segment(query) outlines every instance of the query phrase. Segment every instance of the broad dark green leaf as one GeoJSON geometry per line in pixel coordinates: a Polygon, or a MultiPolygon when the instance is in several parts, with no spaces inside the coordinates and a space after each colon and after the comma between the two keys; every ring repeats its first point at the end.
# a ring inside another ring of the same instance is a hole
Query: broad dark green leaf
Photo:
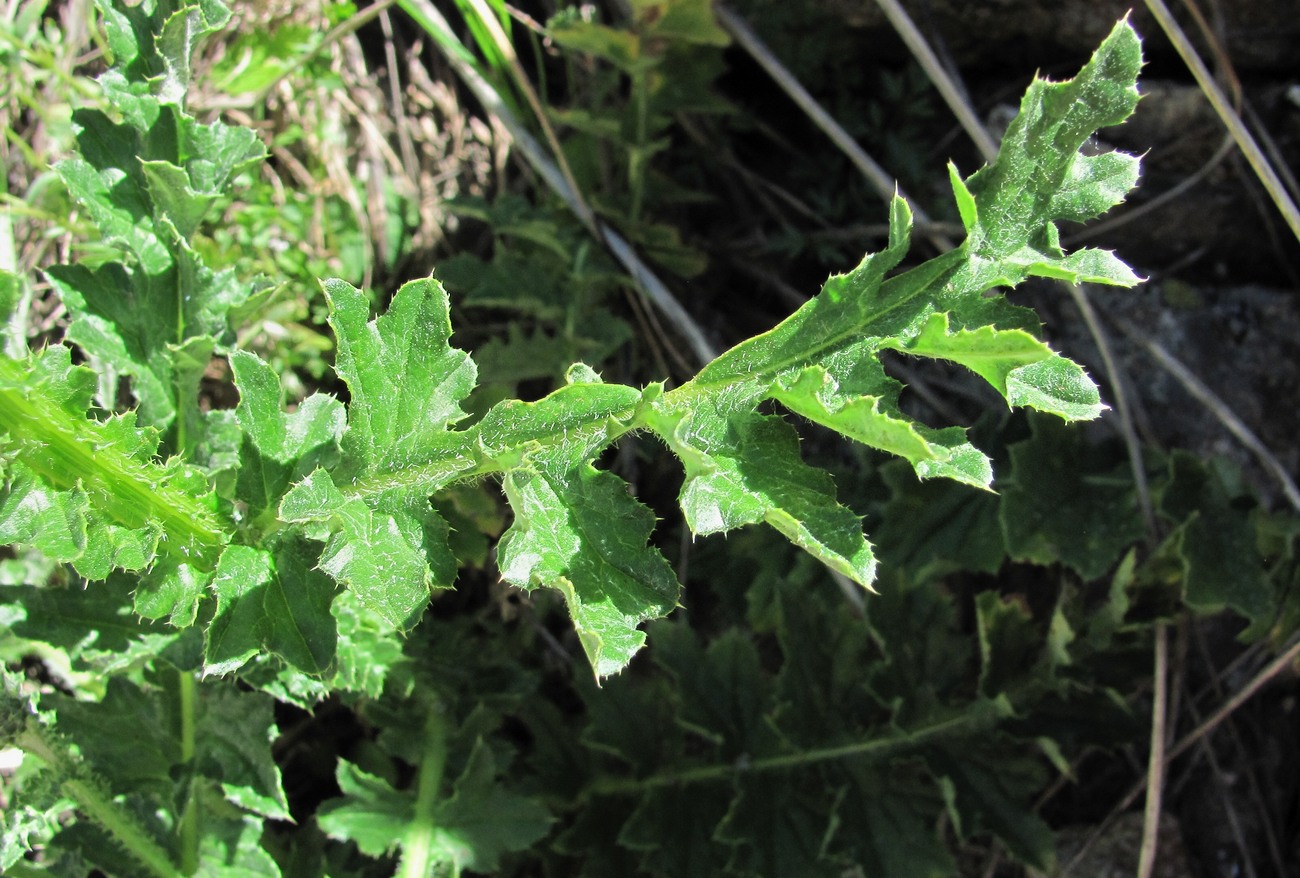
{"type": "Polygon", "coordinates": [[[1000,518],[1009,554],[1015,559],[1042,564],[1066,563],[1087,580],[1101,576],[1114,566],[1124,551],[1142,536],[1143,530],[1128,464],[1105,447],[1087,443],[1083,436],[1053,420],[1035,417],[1032,422],[1032,438],[1011,446],[1011,475],[1002,489],[1000,518]]]}
{"type": "Polygon", "coordinates": [[[925,791],[917,782],[919,771],[909,763],[901,763],[886,770],[873,769],[870,765],[845,764],[843,791],[836,812],[839,823],[835,838],[836,844],[864,874],[881,878],[949,878],[960,873],[949,849],[937,838],[933,816],[941,802],[937,794],[925,791]]]}
{"type": "Polygon", "coordinates": [[[468,869],[489,874],[498,868],[502,854],[526,849],[548,833],[552,820],[546,809],[535,799],[507,791],[501,784],[491,748],[479,738],[471,751],[465,769],[454,782],[450,796],[435,809],[433,851],[437,862],[450,864],[454,870],[468,869]]]}
{"type": "Polygon", "coordinates": [[[947,480],[918,480],[912,470],[901,462],[892,462],[882,468],[882,475],[892,493],[877,531],[882,565],[908,571],[911,575],[920,577],[930,572],[940,573],[951,569],[995,573],[1006,558],[1004,540],[998,518],[999,497],[993,493],[972,491],[962,484],[947,480]]]}
{"type": "Polygon", "coordinates": [[[796,878],[803,876],[841,876],[844,872],[844,864],[825,854],[839,823],[833,791],[816,788],[816,784],[800,784],[796,776],[766,773],[741,778],[733,801],[716,831],[717,840],[731,847],[729,870],[744,875],[796,878]]]}
{"type": "Polygon", "coordinates": [[[635,809],[622,826],[617,836],[618,845],[638,852],[643,874],[681,876],[696,874],[721,874],[725,868],[727,849],[717,843],[714,832],[726,813],[733,792],[724,784],[655,787],[645,791],[637,799],[635,809]]]}
{"type": "Polygon", "coordinates": [[[1165,548],[1172,550],[1183,569],[1183,598],[1189,607],[1209,614],[1228,606],[1252,623],[1242,636],[1249,639],[1261,635],[1271,625],[1274,608],[1273,588],[1265,576],[1252,522],[1235,504],[1217,473],[1187,452],[1175,451],[1170,460],[1171,479],[1160,500],[1160,512],[1174,522],[1182,522],[1167,539],[1165,548]]]}
{"type": "Polygon", "coordinates": [[[691,628],[683,623],[660,622],[650,629],[650,653],[656,664],[671,672],[680,693],[681,705],[677,722],[684,728],[718,744],[717,758],[724,761],[757,758],[775,752],[779,740],[768,720],[772,686],[770,678],[763,672],[758,651],[752,639],[737,628],[724,632],[705,648],[700,644],[691,628]]]}
{"type": "Polygon", "coordinates": [[[237,687],[206,685],[200,688],[200,708],[195,733],[198,770],[218,783],[226,799],[241,808],[268,819],[289,820],[288,803],[281,785],[280,771],[274,760],[271,745],[278,735],[273,715],[274,700],[263,693],[245,691],[237,687]]]}
{"type": "Polygon", "coordinates": [[[959,748],[931,748],[926,751],[926,761],[930,770],[940,779],[957,832],[964,838],[983,833],[994,833],[1017,860],[1044,871],[1049,870],[1055,860],[1053,833],[1044,820],[1034,814],[1030,806],[1031,799],[1048,781],[1046,765],[1039,755],[1030,750],[1019,758],[1009,756],[1007,747],[980,746],[973,741],[959,748]]]}

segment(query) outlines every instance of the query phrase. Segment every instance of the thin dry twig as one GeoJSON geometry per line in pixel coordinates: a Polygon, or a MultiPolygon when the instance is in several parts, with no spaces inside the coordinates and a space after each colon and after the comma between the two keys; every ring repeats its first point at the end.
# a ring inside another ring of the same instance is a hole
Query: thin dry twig
{"type": "MultiPolygon", "coordinates": [[[[811,95],[739,15],[720,3],[713,8],[718,22],[746,52],[750,54],[820,130],[836,145],[862,174],[887,204],[896,195],[906,198],[891,175],[863,149],[854,139],[811,95]]],[[[928,225],[931,221],[924,210],[909,199],[917,225],[928,225]]],[[[927,236],[938,249],[947,250],[954,246],[953,242],[941,235],[934,234],[927,236]]]]}
{"type": "Polygon", "coordinates": [[[1153,711],[1146,784],[1146,799],[1137,878],[1151,878],[1157,851],[1165,772],[1166,721],[1168,670],[1168,622],[1161,620],[1155,625],[1155,671],[1152,704],[1153,711]]]}
{"type": "Polygon", "coordinates": [[[1279,483],[1286,498],[1293,508],[1300,512],[1300,490],[1287,470],[1270,450],[1221,398],[1159,343],[1123,318],[1117,316],[1113,318],[1127,335],[1145,348],[1161,367],[1165,369],[1190,393],[1199,401],[1251,452],[1279,483]]]}
{"type": "Polygon", "coordinates": [[[956,117],[963,129],[976,145],[986,162],[992,163],[996,159],[998,147],[966,97],[965,89],[951,76],[898,0],[875,0],[956,117]]]}
{"type": "MultiPolygon", "coordinates": [[[[494,87],[481,76],[466,56],[450,50],[440,39],[434,41],[444,52],[445,60],[486,111],[508,130],[518,151],[534,170],[628,271],[637,287],[683,338],[700,364],[710,362],[718,354],[697,323],[622,236],[595,217],[570,182],[532,134],[504,103],[494,87]]],[[[449,24],[439,10],[428,0],[398,0],[398,4],[420,22],[438,31],[440,37],[454,40],[449,24]]]]}
{"type": "Polygon", "coordinates": [[[411,127],[406,117],[405,106],[401,91],[401,79],[390,15],[385,9],[379,17],[384,39],[385,60],[389,71],[390,102],[396,125],[396,132],[404,166],[413,174],[418,167],[418,160],[410,132],[411,127]]]}
{"type": "MultiPolygon", "coordinates": [[[[1262,670],[1248,683],[1209,717],[1167,750],[1164,757],[1164,764],[1166,768],[1176,759],[1212,732],[1222,723],[1267,684],[1300,660],[1300,637],[1296,637],[1286,650],[1262,670]]],[[[1058,878],[1068,878],[1083,859],[1106,833],[1120,815],[1125,812],[1146,788],[1146,780],[1133,785],[1112,809],[1110,814],[1097,828],[1060,872],[1058,878]]]]}
{"type": "Polygon", "coordinates": [[[1145,0],[1146,5],[1171,41],[1207,97],[1268,192],[1294,235],[1300,240],[1300,211],[1239,115],[1234,110],[1163,0],[1145,0]]]}
{"type": "Polygon", "coordinates": [[[522,68],[512,42],[502,27],[500,22],[484,0],[466,0],[475,13],[481,25],[485,28],[509,67],[513,81],[529,105],[551,151],[551,157],[568,185],[576,202],[576,208],[585,223],[595,222],[595,216],[576,181],[554,129],[536,91],[522,68]]]}

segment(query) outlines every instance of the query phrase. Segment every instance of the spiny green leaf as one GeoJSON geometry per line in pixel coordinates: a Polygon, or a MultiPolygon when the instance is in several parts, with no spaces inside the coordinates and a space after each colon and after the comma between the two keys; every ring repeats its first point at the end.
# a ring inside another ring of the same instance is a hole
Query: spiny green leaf
{"type": "MultiPolygon", "coordinates": [[[[186,239],[201,224],[208,202],[261,151],[253,138],[216,124],[198,127],[180,105],[193,41],[223,10],[166,7],[126,11],[107,22],[110,44],[126,61],[101,79],[121,122],[91,110],[79,114],[84,158],[64,166],[65,183],[123,254],[120,265],[52,272],[74,316],[69,336],[106,367],[131,377],[143,419],[169,431],[181,452],[220,433],[218,484],[233,490],[238,543],[215,580],[212,570],[230,535],[211,510],[210,490],[193,471],[156,465],[138,437],[120,457],[74,461],[77,442],[98,431],[141,437],[129,416],[86,428],[84,402],[52,416],[0,414],[20,452],[6,483],[14,537],[46,540],[57,556],[80,561],[89,573],[150,564],[153,532],[170,553],[137,592],[137,611],[188,625],[210,580],[218,598],[208,665],[225,670],[261,648],[279,650],[302,668],[327,666],[338,631],[325,618],[333,593],[304,572],[318,567],[393,629],[410,626],[434,589],[450,585],[456,570],[446,523],[429,503],[430,495],[456,481],[499,474],[516,516],[498,551],[504,577],[524,587],[553,586],[564,593],[585,650],[600,676],[622,669],[644,639],[637,626],[674,608],[679,588],[665,559],[648,544],[653,518],[616,477],[593,466],[604,450],[628,432],[649,428],[682,459],[687,472],[681,500],[689,525],[702,534],[765,521],[832,568],[869,587],[876,565],[856,515],[836,501],[830,477],[802,462],[793,428],[763,407],[771,404],[908,460],[917,473],[988,487],[991,464],[958,427],[927,427],[903,415],[881,351],[959,362],[981,376],[1013,405],[1033,406],[1069,419],[1095,417],[1102,409],[1096,387],[1082,370],[1038,340],[1033,312],[1011,305],[995,289],[1035,276],[1129,284],[1137,280],[1111,253],[1062,250],[1056,223],[1087,219],[1116,203],[1136,178],[1137,160],[1117,154],[1084,157],[1079,150],[1096,127],[1117,123],[1132,110],[1140,55],[1132,29],[1121,23],[1075,81],[1033,84],[994,164],[966,180],[949,171],[968,239],[957,249],[902,272],[912,232],[912,213],[899,197],[891,202],[888,243],[771,330],[732,348],[675,391],[605,384],[585,365],[570,368],[567,386],[536,402],[500,402],[469,428],[458,429],[477,371],[468,355],[451,347],[448,298],[431,278],[402,286],[382,314],[372,320],[369,298],[341,280],[323,284],[338,345],[337,371],[350,390],[345,422],[340,404],[317,396],[286,417],[274,374],[251,354],[229,356],[242,399],[233,418],[199,417],[193,401],[205,364],[229,337],[228,318],[250,289],[205,267],[186,239]],[[282,630],[257,629],[255,605],[289,606],[305,593],[309,610],[282,630]],[[41,504],[49,520],[22,520],[25,496],[41,504]],[[315,563],[299,563],[312,543],[324,543],[315,563]],[[106,503],[108,529],[90,527],[106,503]],[[294,546],[282,566],[276,546],[294,546]],[[148,37],[166,18],[161,41],[148,37]]],[[[681,0],[646,12],[646,33],[661,25],[677,39],[709,13],[697,0],[681,0]]],[[[1,392],[16,400],[31,379],[16,371],[1,392]]],[[[636,42],[621,61],[634,66],[649,57],[636,42]]],[[[41,403],[58,410],[71,392],[41,403]]],[[[109,374],[100,393],[113,401],[109,374]]]]}
{"type": "Polygon", "coordinates": [[[339,342],[336,369],[349,388],[347,448],[365,471],[414,465],[428,458],[429,439],[465,416],[459,405],[473,387],[477,370],[467,354],[448,346],[451,333],[448,296],[436,280],[428,279],[406,283],[394,297],[384,316],[369,321],[369,302],[355,287],[337,279],[322,283],[331,308],[330,321],[339,342]]]}
{"type": "MultiPolygon", "coordinates": [[[[195,42],[205,33],[217,25],[205,20],[204,9],[199,6],[186,6],[167,17],[156,37],[156,48],[164,67],[164,74],[155,81],[154,90],[161,101],[181,106],[188,91],[190,76],[190,55],[195,42]]],[[[219,5],[215,7],[228,17],[228,13],[219,5]]]]}
{"type": "Polygon", "coordinates": [[[651,512],[628,495],[626,483],[587,464],[574,469],[551,470],[544,462],[534,467],[522,466],[508,471],[503,482],[516,519],[499,543],[498,554],[503,578],[526,589],[544,585],[562,591],[583,647],[598,677],[621,671],[646,638],[636,627],[643,621],[667,614],[676,604],[680,586],[665,558],[646,543],[654,520],[651,512]]]}
{"type": "MultiPolygon", "coordinates": [[[[336,280],[323,283],[338,344],[337,370],[350,389],[342,471],[357,479],[398,474],[395,484],[377,486],[362,497],[345,494],[326,470],[316,470],[286,494],[278,509],[283,520],[296,523],[319,522],[328,534],[320,568],[352,591],[395,628],[412,625],[433,588],[450,586],[457,566],[448,544],[448,526],[429,504],[430,487],[420,491],[420,480],[406,485],[399,474],[423,462],[438,465],[450,425],[464,416],[459,404],[473,386],[476,368],[467,355],[449,347],[450,329],[447,295],[432,279],[408,283],[399,290],[385,314],[370,321],[368,300],[353,286],[336,280]]],[[[321,400],[310,422],[287,421],[256,428],[253,438],[273,455],[296,456],[298,450],[285,447],[291,427],[304,435],[297,445],[330,436],[333,407],[321,400]]],[[[236,358],[250,385],[246,418],[251,424],[272,411],[272,377],[248,359],[236,358]]]]}
{"type": "MultiPolygon", "coordinates": [[[[1135,83],[1142,61],[1139,39],[1127,22],[1119,23],[1075,79],[1055,84],[1036,78],[1022,100],[1019,113],[1004,135],[997,162],[965,181],[976,205],[975,222],[969,225],[971,255],[978,261],[1009,259],[1032,275],[1037,264],[1028,254],[1039,254],[1043,265],[1061,260],[1055,221],[1090,218],[1119,202],[1136,179],[1137,158],[1114,153],[1103,156],[1080,156],[1079,151],[1091,135],[1100,128],[1121,123],[1131,114],[1139,99],[1135,83]]],[[[1009,273],[1004,282],[1013,284],[1024,278],[1009,273]]]]}
{"type": "MultiPolygon", "coordinates": [[[[856,440],[906,458],[921,476],[942,476],[986,488],[992,483],[991,463],[957,428],[933,429],[916,423],[897,410],[898,384],[886,375],[878,355],[885,349],[960,363],[981,376],[1013,405],[1028,405],[1071,419],[1095,417],[1102,410],[1097,389],[1081,368],[1055,353],[1034,335],[1034,315],[988,293],[994,286],[1015,284],[1032,274],[1130,285],[1137,280],[1112,254],[1086,250],[1067,255],[1060,249],[1057,221],[1087,219],[1118,202],[1136,179],[1137,159],[1123,155],[1083,156],[1078,152],[1095,128],[1123,120],[1136,104],[1135,78],[1141,58],[1135,34],[1122,23],[1074,81],[1053,85],[1035,80],[994,164],[964,182],[950,165],[950,175],[968,237],[962,247],[909,271],[889,276],[907,254],[913,218],[902,199],[892,201],[888,246],[845,275],[831,278],[819,294],[773,330],[744,342],[716,359],[683,388],[667,395],[649,424],[685,462],[688,480],[681,496],[689,524],[698,532],[719,531],[765,519],[832,566],[869,585],[871,565],[845,563],[804,531],[817,518],[783,498],[757,499],[754,473],[775,471],[775,460],[762,460],[763,443],[746,443],[745,419],[763,399],[775,399],[788,409],[856,440]]],[[[837,508],[823,486],[818,509],[837,508]]],[[[793,473],[792,456],[784,455],[784,471],[793,473]]],[[[841,520],[831,528],[842,533],[847,523],[841,520]]]]}
{"type": "Polygon", "coordinates": [[[320,557],[320,568],[353,592],[394,627],[410,627],[428,600],[431,588],[449,586],[456,568],[447,543],[447,524],[430,508],[427,497],[402,491],[390,491],[369,502],[346,498],[324,470],[317,470],[289,491],[280,506],[281,519],[294,523],[321,522],[329,527],[329,536],[320,557]]]}
{"type": "Polygon", "coordinates": [[[236,671],[250,659],[264,651],[277,655],[306,674],[322,674],[333,664],[338,636],[336,621],[330,610],[337,588],[317,566],[319,550],[298,538],[284,538],[270,541],[270,550],[241,546],[228,546],[220,559],[210,585],[216,603],[215,612],[206,629],[204,639],[204,675],[217,675],[236,671]]]}
{"type": "MultiPolygon", "coordinates": [[[[148,207],[144,193],[117,165],[102,173],[82,158],[61,160],[55,167],[73,197],[83,206],[107,243],[124,247],[134,258],[147,274],[160,275],[172,265],[171,256],[156,234],[148,217],[148,207]]],[[[110,135],[104,138],[118,144],[121,139],[110,135]]]]}
{"type": "Polygon", "coordinates": [[[30,543],[54,552],[57,559],[76,562],[84,555],[92,573],[119,562],[137,569],[153,559],[155,546],[177,557],[204,558],[225,540],[223,531],[208,503],[206,479],[177,460],[164,465],[153,461],[157,437],[135,427],[133,413],[100,422],[86,419],[87,370],[71,367],[69,350],[55,346],[22,363],[0,356],[0,435],[9,447],[14,476],[3,486],[1,541],[30,543]],[[115,528],[88,537],[93,525],[115,528]],[[46,522],[39,528],[34,516],[46,522]]]}
{"type": "Polygon", "coordinates": [[[725,421],[703,417],[703,409],[681,418],[670,433],[663,418],[657,428],[684,463],[688,475],[681,494],[681,505],[692,531],[698,534],[722,532],[743,525],[765,521],[832,568],[866,586],[874,579],[875,559],[862,534],[859,517],[835,501],[833,482],[827,473],[805,464],[799,455],[797,434],[779,418],[748,413],[739,414],[725,421]]]}
{"type": "Polygon", "coordinates": [[[263,641],[260,632],[266,608],[256,597],[267,587],[273,576],[273,563],[269,553],[249,546],[230,546],[222,553],[210,585],[216,604],[215,614],[205,631],[205,674],[222,674],[236,670],[263,648],[263,641]]]}
{"type": "Polygon", "coordinates": [[[318,394],[308,397],[290,414],[283,413],[280,382],[272,368],[254,354],[237,350],[228,357],[240,398],[236,411],[242,428],[263,455],[278,462],[287,463],[297,460],[309,451],[338,440],[342,435],[346,418],[344,408],[336,399],[318,394]]]}
{"type": "Polygon", "coordinates": [[[992,469],[987,457],[967,441],[963,429],[935,430],[916,423],[899,412],[896,401],[901,386],[887,375],[877,361],[869,359],[855,370],[856,392],[844,393],[840,383],[823,366],[810,366],[795,374],[783,376],[772,389],[772,396],[793,412],[835,430],[847,437],[898,455],[910,461],[920,477],[944,476],[978,487],[988,487],[992,480],[992,469]]]}

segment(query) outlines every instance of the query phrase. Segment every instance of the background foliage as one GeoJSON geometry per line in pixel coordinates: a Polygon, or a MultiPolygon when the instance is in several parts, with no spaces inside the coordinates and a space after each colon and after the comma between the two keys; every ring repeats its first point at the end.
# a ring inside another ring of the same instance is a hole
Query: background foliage
{"type": "MultiPolygon", "coordinates": [[[[163,2],[103,11],[18,3],[6,21],[8,176],[3,255],[5,476],[0,512],[5,738],[26,755],[5,777],[0,865],[11,874],[605,874],[884,875],[1014,874],[1060,862],[1053,829],[1096,820],[1132,776],[1122,757],[1147,747],[1152,643],[1166,620],[1280,648],[1296,628],[1295,518],[1262,508],[1229,463],[1148,446],[1137,455],[1053,418],[993,408],[984,388],[952,419],[903,397],[890,377],[913,367],[890,351],[955,360],[1009,399],[1073,419],[1099,411],[1086,376],[1032,338],[1033,317],[978,293],[1028,275],[1128,282],[1136,279],[1099,251],[1060,252],[1053,219],[1084,220],[1122,198],[1137,167],[1104,152],[1054,195],[1051,164],[1005,163],[960,182],[950,223],[975,241],[937,296],[949,318],[916,292],[955,263],[907,253],[911,214],[895,201],[875,259],[832,281],[794,320],[729,352],[702,372],[591,223],[505,164],[505,132],[467,118],[412,39],[447,47],[450,36],[421,30],[418,3],[378,20],[343,4],[240,22],[213,2],[177,12],[163,2]],[[999,199],[1035,192],[1054,197],[1017,230],[999,199]],[[892,324],[839,294],[916,304],[892,324]],[[765,519],[811,555],[749,527],[724,540],[688,540],[765,519]],[[794,434],[764,398],[801,415],[803,465],[794,434]],[[364,92],[374,64],[406,90],[364,92]],[[891,450],[906,462],[839,441],[833,431],[891,450]],[[634,600],[602,605],[620,576],[634,600]],[[440,283],[417,280],[435,252],[440,283]],[[114,66],[78,56],[97,43],[114,66]],[[481,475],[503,473],[505,498],[481,475]]],[[[570,9],[533,32],[494,5],[460,4],[478,70],[505,98],[541,134],[598,226],[622,234],[728,344],[765,330],[792,309],[788,285],[737,307],[751,237],[788,277],[858,259],[831,231],[859,218],[861,201],[829,165],[774,184],[755,174],[755,135],[782,141],[728,84],[728,36],[702,1],[634,2],[630,18],[570,9]],[[520,58],[492,40],[492,21],[512,26],[520,58]]],[[[867,121],[916,110],[880,136],[901,157],[935,110],[911,67],[868,96],[837,73],[835,93],[872,103],[842,114],[867,121]]],[[[1069,137],[1126,116],[1119,87],[1069,137]]],[[[899,178],[926,187],[938,166],[899,162],[899,178]]]]}

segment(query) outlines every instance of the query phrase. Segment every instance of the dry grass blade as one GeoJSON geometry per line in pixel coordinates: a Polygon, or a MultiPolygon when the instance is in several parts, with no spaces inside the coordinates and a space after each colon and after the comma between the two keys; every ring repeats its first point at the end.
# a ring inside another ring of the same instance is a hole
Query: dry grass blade
{"type": "Polygon", "coordinates": [[[1152,696],[1153,712],[1146,786],[1146,801],[1137,878],[1151,878],[1154,869],[1162,806],[1165,770],[1166,725],[1168,701],[1168,658],[1169,646],[1168,623],[1162,620],[1155,624],[1155,653],[1154,690],[1152,696]]]}
{"type": "Polygon", "coordinates": [[[491,38],[502,58],[504,58],[516,87],[524,96],[551,151],[551,155],[580,207],[579,213],[585,223],[595,222],[594,213],[586,202],[568,164],[566,157],[539,97],[521,66],[513,45],[485,0],[466,0],[481,24],[491,38]]]}
{"type": "MultiPolygon", "coordinates": [[[[887,204],[895,194],[908,198],[898,188],[895,179],[860,146],[848,132],[828,113],[779,60],[740,16],[723,5],[715,5],[714,10],[718,22],[744,50],[748,52],[810,119],[845,155],[863,175],[887,204]]],[[[927,225],[931,222],[926,212],[911,199],[907,199],[911,205],[914,217],[918,225],[927,225]]],[[[929,239],[941,250],[952,249],[953,243],[941,235],[930,234],[929,239]]]]}
{"type": "Polygon", "coordinates": [[[467,50],[456,39],[446,19],[429,0],[398,0],[398,4],[431,36],[456,74],[489,114],[499,121],[510,134],[518,151],[534,170],[627,270],[651,304],[666,318],[685,341],[700,365],[711,361],[718,354],[697,323],[622,236],[599,221],[556,163],[523,123],[512,112],[495,89],[476,69],[467,50]]]}
{"type": "Polygon", "coordinates": [[[1185,366],[1149,335],[1121,318],[1116,318],[1122,330],[1142,347],[1190,393],[1210,411],[1260,462],[1277,480],[1286,499],[1295,510],[1300,511],[1300,489],[1286,469],[1277,458],[1226,403],[1185,366]]]}
{"type": "MultiPolygon", "coordinates": [[[[1177,758],[1212,732],[1268,683],[1280,675],[1300,659],[1300,639],[1296,639],[1286,650],[1267,666],[1209,717],[1167,750],[1164,757],[1164,764],[1166,768],[1177,758]]],[[[1061,869],[1058,878],[1070,878],[1097,841],[1103,837],[1117,818],[1133,804],[1147,787],[1144,779],[1131,787],[1112,809],[1109,817],[1100,824],[1089,839],[1061,869]]]]}
{"type": "Polygon", "coordinates": [[[1277,174],[1238,114],[1233,108],[1166,5],[1162,0],[1145,0],[1146,4],[1187,65],[1199,85],[1270,195],[1296,238],[1300,241],[1300,213],[1277,174]]]}
{"type": "Polygon", "coordinates": [[[912,20],[897,0],[875,0],[885,14],[896,31],[903,40],[987,162],[992,163],[996,158],[999,146],[992,138],[965,96],[965,91],[948,72],[912,20]]]}

